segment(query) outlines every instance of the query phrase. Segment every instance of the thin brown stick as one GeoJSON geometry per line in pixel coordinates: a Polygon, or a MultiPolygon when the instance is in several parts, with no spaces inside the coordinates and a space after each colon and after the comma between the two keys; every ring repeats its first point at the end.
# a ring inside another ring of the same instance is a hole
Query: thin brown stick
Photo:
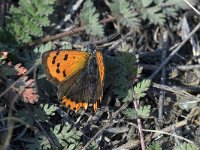
{"type": "MultiPolygon", "coordinates": [[[[152,136],[153,135],[148,135],[145,139],[146,141],[150,141],[150,140],[158,137],[159,135],[164,134],[175,136],[177,135],[169,134],[169,132],[170,132],[175,128],[179,128],[186,125],[187,124],[187,120],[182,120],[184,121],[181,121],[177,123],[162,129],[160,131],[152,130],[143,129],[143,131],[148,132],[157,132],[152,136]]],[[[114,150],[128,149],[132,149],[136,147],[140,144],[140,141],[138,140],[131,140],[126,143],[122,145],[116,149],[114,150]]],[[[178,138],[179,138],[186,141],[191,143],[191,141],[182,137],[178,136],[178,138]]]]}
{"type": "MultiPolygon", "coordinates": [[[[145,142],[144,135],[142,131],[142,126],[141,119],[139,118],[137,118],[137,122],[138,128],[137,126],[140,138],[140,142],[141,148],[142,150],[146,150],[145,142]]],[[[136,112],[138,111],[139,107],[137,100],[138,102],[138,99],[134,93],[133,87],[132,85],[132,90],[133,104],[134,106],[133,107],[135,108],[136,112]]]]}
{"type": "MultiPolygon", "coordinates": [[[[81,32],[85,30],[85,26],[80,27],[76,28],[75,28],[69,31],[67,31],[60,33],[57,34],[52,36],[47,36],[37,40],[30,42],[24,45],[27,46],[31,46],[43,43],[50,41],[53,41],[61,38],[67,36],[74,34],[74,32],[81,32]]],[[[107,18],[100,21],[101,25],[102,24],[114,21],[115,20],[117,19],[114,17],[109,17],[111,18],[107,18]]]]}
{"type": "Polygon", "coordinates": [[[160,89],[162,89],[173,93],[181,97],[186,97],[184,98],[190,99],[190,102],[199,102],[200,100],[200,98],[197,97],[192,95],[185,91],[177,87],[170,87],[165,85],[161,85],[159,84],[153,83],[153,87],[160,89]]]}

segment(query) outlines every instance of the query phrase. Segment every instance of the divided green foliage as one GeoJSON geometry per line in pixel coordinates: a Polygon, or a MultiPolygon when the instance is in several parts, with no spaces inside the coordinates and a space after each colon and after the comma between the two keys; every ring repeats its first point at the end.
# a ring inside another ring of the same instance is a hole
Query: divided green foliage
{"type": "Polygon", "coordinates": [[[53,49],[53,43],[52,42],[48,42],[48,43],[40,45],[39,47],[35,47],[34,51],[33,49],[34,53],[38,54],[36,53],[41,54],[49,50],[53,49]]]}
{"type": "Polygon", "coordinates": [[[143,20],[147,20],[148,19],[150,23],[162,25],[164,24],[166,17],[165,19],[165,14],[161,13],[161,8],[158,6],[151,6],[153,7],[149,7],[145,9],[144,10],[142,14],[141,13],[143,20]]]}
{"type": "Polygon", "coordinates": [[[25,141],[29,144],[26,144],[26,148],[29,150],[36,150],[40,149],[47,150],[55,148],[53,147],[64,150],[73,150],[77,148],[77,147],[80,143],[81,132],[77,131],[73,128],[72,128],[70,124],[66,124],[63,126],[62,126],[59,124],[52,128],[50,128],[50,133],[48,134],[49,138],[48,138],[41,132],[39,132],[35,133],[35,138],[28,138],[28,137],[23,141],[25,141]],[[52,146],[48,139],[52,140],[54,147],[52,146]]]}
{"type": "Polygon", "coordinates": [[[130,8],[129,5],[129,3],[125,0],[115,0],[111,3],[107,2],[107,3],[111,10],[113,14],[113,15],[117,17],[117,21],[123,25],[129,27],[138,27],[140,24],[140,20],[138,16],[138,13],[130,8]]]}
{"type": "Polygon", "coordinates": [[[173,150],[199,150],[199,149],[196,145],[188,143],[183,143],[179,145],[174,148],[173,150]]]}
{"type": "Polygon", "coordinates": [[[151,109],[150,108],[152,107],[148,106],[140,106],[140,108],[136,111],[135,109],[131,108],[127,108],[127,109],[123,111],[123,114],[129,118],[129,119],[134,120],[132,119],[137,119],[138,117],[146,119],[144,118],[147,118],[150,114],[151,109]]]}
{"type": "Polygon", "coordinates": [[[129,89],[127,93],[127,95],[123,100],[123,102],[133,102],[133,90],[131,89],[129,89]]]}
{"type": "MultiPolygon", "coordinates": [[[[158,25],[164,25],[165,22],[168,16],[172,17],[176,17],[178,13],[179,10],[188,8],[187,4],[181,0],[139,0],[141,1],[135,0],[130,0],[132,1],[124,0],[113,0],[111,3],[107,1],[106,2],[114,16],[117,17],[117,21],[123,25],[129,27],[136,27],[140,25],[140,20],[147,21],[153,24],[158,25]]],[[[191,4],[196,4],[195,0],[188,0],[191,4]]]]}
{"type": "Polygon", "coordinates": [[[150,110],[151,106],[149,105],[147,106],[140,106],[137,112],[138,116],[142,117],[140,118],[145,118],[149,117],[150,113],[151,108],[150,110]]]}
{"type": "Polygon", "coordinates": [[[87,150],[99,150],[100,149],[97,143],[93,142],[91,142],[91,143],[87,148],[87,150]]]}
{"type": "MultiPolygon", "coordinates": [[[[111,72],[114,74],[105,73],[109,75],[108,76],[107,78],[110,76],[109,80],[107,81],[112,81],[113,85],[113,93],[119,98],[123,98],[124,100],[123,99],[124,102],[129,101],[133,102],[133,92],[130,88],[132,83],[137,76],[138,74],[138,68],[136,64],[137,63],[137,59],[133,53],[129,53],[129,48],[126,44],[122,44],[120,51],[118,54],[116,59],[114,60],[108,60],[110,61],[109,63],[113,65],[110,67],[108,63],[108,65],[106,63],[107,68],[116,68],[111,72]]],[[[145,93],[148,88],[150,84],[150,81],[148,80],[143,80],[142,82],[138,83],[139,84],[134,87],[134,94],[135,94],[137,99],[139,100],[141,97],[145,96],[145,93]]]]}
{"type": "Polygon", "coordinates": [[[58,108],[53,105],[45,104],[46,105],[41,104],[41,105],[33,107],[33,110],[31,110],[33,117],[31,116],[29,111],[25,109],[18,110],[17,112],[17,116],[22,119],[30,125],[33,125],[34,121],[34,118],[38,120],[39,121],[43,122],[47,122],[50,118],[54,114],[57,109],[58,108]]]}
{"type": "Polygon", "coordinates": [[[53,43],[52,42],[48,42],[48,43],[40,45],[40,46],[34,48],[33,53],[34,51],[35,61],[37,64],[41,64],[41,54],[49,50],[52,50],[53,48],[53,43]]]}
{"type": "Polygon", "coordinates": [[[77,148],[77,147],[80,143],[80,138],[82,134],[81,132],[77,131],[73,128],[72,128],[70,124],[66,124],[62,127],[61,125],[57,125],[53,128],[51,128],[50,136],[55,137],[57,138],[54,141],[54,142],[58,147],[63,148],[67,150],[72,150],[77,148]]]}
{"type": "MultiPolygon", "coordinates": [[[[69,124],[64,124],[66,125],[62,126],[58,124],[54,126],[56,127],[45,128],[45,131],[49,131],[47,133],[49,137],[41,131],[38,130],[34,130],[34,139],[33,136],[29,137],[28,135],[24,135],[26,136],[19,138],[26,143],[26,148],[30,150],[44,149],[45,150],[49,149],[53,149],[52,143],[50,143],[49,139],[52,140],[55,146],[61,149],[71,150],[77,148],[77,147],[80,142],[81,133],[82,132],[78,131],[69,124]]],[[[20,119],[21,118],[31,126],[35,125],[34,124],[34,119],[41,123],[46,124],[46,123],[51,124],[49,121],[52,116],[55,115],[55,112],[58,108],[53,105],[47,105],[49,104],[42,105],[42,104],[38,106],[40,107],[34,107],[32,111],[33,118],[30,114],[30,112],[24,109],[20,110],[17,111],[17,115],[20,119]]]]}
{"type": "Polygon", "coordinates": [[[11,7],[10,12],[10,16],[6,18],[6,26],[5,28],[1,28],[0,33],[0,41],[6,43],[16,44],[20,44],[25,43],[31,41],[32,37],[38,37],[43,35],[43,32],[42,27],[47,27],[50,23],[48,17],[53,11],[53,5],[55,1],[56,0],[42,0],[44,1],[36,0],[20,0],[19,2],[19,6],[17,7],[11,7]]]}
{"type": "Polygon", "coordinates": [[[133,120],[133,119],[137,119],[138,117],[138,115],[136,111],[134,110],[136,109],[129,108],[125,108],[127,109],[123,111],[123,114],[130,119],[133,120]]]}
{"type": "Polygon", "coordinates": [[[87,34],[94,36],[97,36],[102,37],[104,34],[103,27],[99,22],[99,15],[96,11],[96,8],[94,6],[92,1],[90,0],[86,0],[80,13],[80,17],[82,22],[83,22],[84,28],[87,34]]]}
{"type": "Polygon", "coordinates": [[[117,64],[116,68],[115,75],[111,77],[114,78],[113,84],[114,82],[113,89],[114,95],[117,95],[118,98],[124,98],[128,96],[126,95],[129,95],[128,91],[132,82],[130,81],[132,80],[136,77],[137,73],[137,68],[136,63],[137,59],[136,58],[133,54],[126,52],[120,52],[117,56],[115,64],[116,66],[117,64]]]}
{"type": "Polygon", "coordinates": [[[153,142],[147,146],[147,150],[162,150],[160,143],[156,141],[157,142],[153,142]]]}
{"type": "Polygon", "coordinates": [[[137,84],[134,88],[134,93],[138,100],[146,95],[145,93],[148,89],[150,85],[151,81],[149,80],[143,80],[137,84]]]}

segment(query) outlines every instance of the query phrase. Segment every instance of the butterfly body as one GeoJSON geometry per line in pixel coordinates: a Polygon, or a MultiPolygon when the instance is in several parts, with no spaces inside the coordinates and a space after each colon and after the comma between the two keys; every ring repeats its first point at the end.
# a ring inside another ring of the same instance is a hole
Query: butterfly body
{"type": "Polygon", "coordinates": [[[102,52],[100,51],[87,52],[75,50],[60,50],[58,51],[54,50],[43,53],[42,57],[43,67],[46,74],[48,80],[58,87],[58,97],[65,106],[68,107],[76,112],[82,107],[87,109],[91,104],[96,112],[98,103],[101,101],[103,93],[104,70],[104,66],[102,52]]]}

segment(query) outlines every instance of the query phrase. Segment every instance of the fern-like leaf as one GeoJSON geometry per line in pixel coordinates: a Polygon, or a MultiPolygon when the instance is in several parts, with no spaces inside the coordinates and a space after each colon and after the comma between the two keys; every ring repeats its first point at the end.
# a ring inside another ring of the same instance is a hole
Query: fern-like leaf
{"type": "Polygon", "coordinates": [[[199,149],[196,145],[187,143],[183,143],[179,145],[174,148],[173,150],[199,150],[199,149]]]}
{"type": "MultiPolygon", "coordinates": [[[[54,116],[54,114],[57,109],[58,108],[52,105],[52,106],[47,105],[49,104],[42,105],[42,104],[38,106],[34,106],[32,112],[32,113],[37,120],[43,122],[47,122],[50,118],[53,114],[54,116]]],[[[25,109],[22,109],[17,111],[17,116],[22,119],[29,124],[32,125],[34,121],[33,117],[30,116],[30,112],[29,111],[25,109]]]]}
{"type": "Polygon", "coordinates": [[[131,9],[130,10],[129,3],[127,1],[123,0],[115,0],[111,3],[107,2],[107,3],[113,14],[113,15],[117,17],[117,21],[118,21],[123,25],[128,27],[132,27],[134,28],[139,26],[140,24],[140,19],[138,17],[138,13],[135,11],[131,9]]]}
{"type": "Polygon", "coordinates": [[[142,16],[144,20],[148,19],[150,22],[151,23],[158,25],[163,25],[165,21],[165,16],[162,12],[160,7],[156,6],[152,6],[152,7],[145,8],[143,14],[142,12],[142,16]]]}
{"type": "Polygon", "coordinates": [[[151,5],[150,4],[154,1],[152,0],[141,0],[142,2],[143,7],[147,7],[151,5]]]}
{"type": "Polygon", "coordinates": [[[129,89],[127,95],[123,100],[123,102],[133,102],[133,93],[132,89],[129,89]]]}
{"type": "MultiPolygon", "coordinates": [[[[181,0],[166,0],[163,4],[167,5],[168,6],[174,7],[176,10],[181,9],[187,9],[191,7],[189,6],[187,6],[189,5],[185,2],[181,0]]],[[[196,0],[187,0],[190,4],[194,6],[197,2],[196,0]]],[[[160,0],[156,0],[158,1],[160,0]]]]}
{"type": "Polygon", "coordinates": [[[144,107],[140,107],[137,111],[139,117],[140,116],[142,118],[147,118],[150,114],[150,108],[152,107],[148,106],[142,106],[144,107]]]}
{"type": "Polygon", "coordinates": [[[38,132],[36,133],[35,134],[35,138],[33,138],[27,137],[22,139],[24,142],[25,140],[27,144],[26,145],[26,149],[29,150],[37,150],[41,149],[43,150],[47,150],[51,149],[51,145],[46,136],[43,135],[42,132],[38,132]]]}
{"type": "Polygon", "coordinates": [[[77,131],[73,128],[72,129],[70,124],[65,124],[64,128],[63,126],[62,128],[61,125],[56,125],[55,128],[51,129],[51,136],[52,134],[55,138],[56,137],[57,144],[58,144],[64,148],[65,146],[65,149],[74,149],[78,147],[76,146],[78,146],[81,134],[81,132],[77,131]]]}
{"type": "MultiPolygon", "coordinates": [[[[73,128],[72,128],[70,124],[65,124],[64,127],[61,127],[60,123],[53,128],[50,129],[50,135],[49,133],[50,138],[53,142],[57,149],[69,150],[73,150],[76,149],[79,143],[81,135],[81,132],[77,131],[73,128]]],[[[41,132],[37,132],[36,134],[35,132],[35,138],[27,138],[22,140],[25,141],[29,144],[26,144],[26,148],[30,150],[36,150],[41,149],[46,150],[53,149],[47,137],[41,132]]]]}
{"type": "Polygon", "coordinates": [[[134,92],[138,100],[146,95],[145,93],[148,89],[150,85],[150,80],[144,80],[140,82],[134,87],[134,92]]]}
{"type": "Polygon", "coordinates": [[[58,108],[57,107],[53,105],[45,104],[46,105],[42,105],[43,111],[44,109],[45,114],[49,116],[49,115],[53,116],[51,115],[55,115],[55,112],[58,108]]]}
{"type": "Polygon", "coordinates": [[[82,23],[83,21],[85,32],[86,30],[86,33],[90,35],[102,37],[104,34],[103,30],[103,26],[98,22],[99,20],[99,14],[97,13],[92,1],[90,0],[86,0],[81,11],[80,16],[82,23]]]}
{"type": "Polygon", "coordinates": [[[149,146],[148,144],[147,150],[162,150],[160,143],[156,141],[157,142],[152,142],[149,146]]]}
{"type": "Polygon", "coordinates": [[[138,117],[137,112],[134,110],[136,109],[128,108],[127,109],[123,111],[123,114],[127,117],[132,120],[135,119],[139,118],[138,117]]]}
{"type": "MultiPolygon", "coordinates": [[[[4,34],[7,35],[7,40],[6,42],[10,40],[11,38],[16,40],[14,41],[18,42],[15,44],[19,44],[29,42],[32,38],[33,37],[38,37],[43,35],[43,32],[42,27],[48,26],[50,23],[48,17],[53,11],[53,9],[52,5],[55,1],[56,0],[51,0],[47,1],[47,0],[42,1],[36,0],[20,0],[19,3],[19,7],[11,7],[10,11],[11,15],[10,16],[6,18],[6,21],[7,25],[4,30],[4,34]]],[[[1,38],[0,40],[6,40],[1,38]]]]}

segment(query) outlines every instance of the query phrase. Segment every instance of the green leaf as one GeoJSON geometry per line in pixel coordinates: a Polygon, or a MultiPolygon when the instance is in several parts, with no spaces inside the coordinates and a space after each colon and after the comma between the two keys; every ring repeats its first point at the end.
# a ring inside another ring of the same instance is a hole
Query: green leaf
{"type": "Polygon", "coordinates": [[[51,135],[55,136],[57,139],[57,144],[68,149],[73,149],[77,148],[77,145],[78,147],[80,140],[80,136],[83,134],[79,131],[76,131],[73,127],[72,129],[70,124],[65,124],[64,128],[63,126],[62,128],[61,125],[56,125],[55,128],[51,129],[51,135]]]}
{"type": "Polygon", "coordinates": [[[99,20],[99,15],[96,11],[96,8],[94,6],[92,1],[90,0],[86,0],[80,13],[80,17],[82,22],[83,22],[84,26],[84,28],[87,34],[94,36],[97,36],[102,37],[104,35],[103,26],[98,22],[99,20]]]}
{"type": "Polygon", "coordinates": [[[31,126],[33,125],[34,119],[31,117],[29,112],[25,109],[21,109],[17,111],[16,115],[20,118],[22,119],[31,126]]]}
{"type": "Polygon", "coordinates": [[[127,44],[122,43],[122,44],[119,50],[120,51],[119,54],[119,59],[121,62],[123,66],[125,72],[129,79],[129,82],[136,77],[138,68],[137,69],[136,62],[137,64],[137,59],[134,53],[129,53],[130,48],[129,47],[127,44]]]}
{"type": "MultiPolygon", "coordinates": [[[[32,37],[39,37],[43,35],[43,31],[42,27],[45,27],[51,24],[48,18],[48,17],[53,11],[53,5],[55,1],[56,0],[52,0],[46,1],[47,0],[42,1],[34,0],[20,0],[18,4],[20,5],[17,7],[11,7],[10,9],[10,13],[11,15],[6,18],[7,27],[2,28],[4,31],[4,33],[10,33],[4,35],[7,35],[6,38],[0,38],[1,41],[9,43],[10,39],[15,39],[16,44],[20,44],[30,42],[32,39],[32,37]]],[[[0,37],[1,37],[3,33],[0,32],[0,37]]]]}
{"type": "Polygon", "coordinates": [[[87,150],[99,150],[99,145],[95,142],[91,142],[91,143],[87,148],[87,150]]]}
{"type": "Polygon", "coordinates": [[[132,119],[137,119],[138,117],[137,112],[134,110],[136,109],[128,108],[127,109],[123,111],[123,114],[129,118],[129,119],[134,120],[132,119]]]}
{"type": "MultiPolygon", "coordinates": [[[[187,9],[191,7],[185,2],[181,0],[168,0],[163,4],[167,4],[166,5],[174,7],[176,10],[181,9],[187,9]]],[[[195,5],[197,2],[198,1],[192,0],[187,0],[191,5],[195,6],[195,5]]]]}
{"type": "MultiPolygon", "coordinates": [[[[70,124],[66,124],[63,126],[62,126],[59,124],[54,127],[50,129],[49,134],[48,134],[56,147],[56,148],[66,150],[73,150],[77,148],[77,147],[80,143],[80,138],[82,134],[80,131],[75,130],[75,128],[72,128],[70,124]]],[[[42,132],[39,131],[35,133],[35,138],[32,138],[28,137],[25,139],[22,140],[25,141],[29,144],[26,144],[27,149],[33,150],[44,149],[44,150],[53,149],[53,148],[49,142],[48,138],[45,136],[44,135],[42,132]]]]}
{"type": "Polygon", "coordinates": [[[137,63],[137,59],[134,54],[129,52],[130,50],[129,46],[125,45],[127,44],[122,44],[119,51],[121,52],[117,53],[117,56],[111,59],[107,59],[105,56],[105,65],[107,68],[106,76],[106,80],[105,83],[111,83],[108,85],[111,85],[113,94],[119,98],[120,99],[126,99],[122,101],[132,100],[131,91],[129,91],[130,86],[131,88],[132,81],[137,75],[138,68],[136,64],[137,63]],[[107,62],[108,60],[108,64],[107,62]]]}
{"type": "Polygon", "coordinates": [[[111,10],[113,14],[113,15],[117,17],[117,22],[118,20],[121,24],[125,26],[134,28],[139,26],[140,24],[140,19],[138,17],[138,13],[132,9],[130,9],[129,4],[126,0],[115,0],[111,3],[107,2],[107,4],[111,10]]]}
{"type": "Polygon", "coordinates": [[[55,111],[58,109],[55,105],[51,105],[47,104],[43,105],[41,103],[41,106],[45,112],[47,116],[48,114],[48,116],[51,115],[55,115],[55,111]]]}
{"type": "Polygon", "coordinates": [[[51,149],[51,144],[49,142],[47,137],[42,134],[44,133],[40,132],[36,132],[35,134],[35,138],[33,138],[27,137],[22,139],[24,142],[25,140],[27,144],[25,145],[28,150],[38,150],[42,149],[43,150],[47,150],[51,149]]]}
{"type": "MultiPolygon", "coordinates": [[[[36,119],[41,122],[45,122],[49,121],[49,120],[52,114],[53,116],[54,114],[57,109],[58,108],[52,105],[52,106],[47,105],[49,104],[43,105],[42,104],[38,106],[34,106],[32,111],[32,114],[35,118],[36,119]]],[[[17,111],[17,116],[25,121],[31,125],[32,125],[34,121],[33,116],[32,118],[29,111],[25,109],[22,109],[17,111]]]]}
{"type": "Polygon", "coordinates": [[[145,11],[142,13],[142,17],[145,21],[147,18],[150,22],[151,23],[155,24],[155,25],[159,24],[157,25],[163,25],[165,21],[165,16],[162,12],[160,7],[156,6],[151,6],[153,7],[149,7],[143,10],[145,11]]]}
{"type": "Polygon", "coordinates": [[[157,142],[152,142],[149,146],[148,144],[147,150],[162,150],[160,143],[156,141],[157,142]]]}
{"type": "Polygon", "coordinates": [[[12,67],[7,65],[3,65],[3,67],[2,65],[0,71],[2,75],[7,76],[17,75],[15,74],[17,73],[16,70],[12,67]]]}
{"type": "Polygon", "coordinates": [[[137,112],[138,113],[138,117],[139,116],[142,118],[147,118],[150,114],[150,110],[151,106],[140,106],[140,107],[137,112]]]}
{"type": "Polygon", "coordinates": [[[52,50],[53,46],[53,43],[52,42],[48,42],[48,43],[40,45],[41,46],[37,47],[33,50],[35,53],[39,53],[40,54],[49,50],[52,50]]]}
{"type": "Polygon", "coordinates": [[[143,7],[148,7],[153,1],[154,0],[142,0],[143,7]]]}
{"type": "Polygon", "coordinates": [[[199,150],[199,149],[196,145],[188,143],[183,143],[179,145],[174,148],[173,150],[199,150]]]}
{"type": "Polygon", "coordinates": [[[134,92],[138,100],[146,95],[144,92],[146,92],[148,89],[150,85],[151,81],[149,80],[144,80],[140,82],[134,87],[134,92]]]}
{"type": "Polygon", "coordinates": [[[132,89],[129,89],[128,92],[127,96],[123,99],[123,102],[133,102],[133,93],[132,89]]]}

